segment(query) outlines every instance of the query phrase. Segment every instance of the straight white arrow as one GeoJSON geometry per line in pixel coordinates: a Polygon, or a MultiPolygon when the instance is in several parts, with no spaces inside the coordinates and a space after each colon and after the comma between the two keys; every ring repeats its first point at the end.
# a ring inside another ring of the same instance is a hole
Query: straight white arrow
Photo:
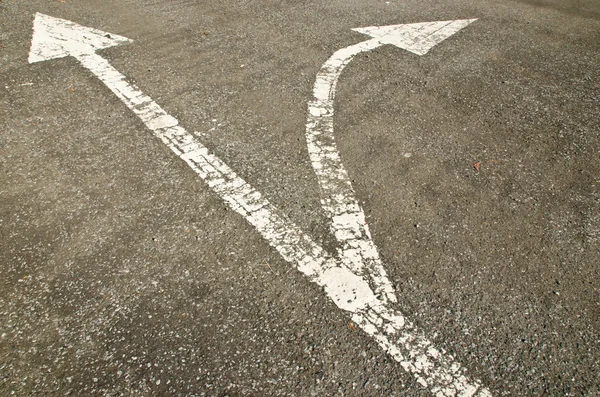
{"type": "Polygon", "coordinates": [[[293,223],[282,215],[256,190],[213,154],[149,97],[132,84],[103,58],[95,53],[99,50],[132,41],[125,38],[38,13],[34,21],[34,31],[29,59],[31,63],[69,56],[75,57],[82,65],[96,76],[131,110],[143,121],[145,125],[179,157],[183,160],[235,211],[241,215],[289,262],[312,281],[323,287],[326,293],[338,307],[351,313],[354,321],[424,386],[439,396],[472,395],[489,396],[489,392],[476,381],[468,379],[463,368],[449,356],[441,354],[415,327],[390,305],[390,300],[378,298],[364,278],[354,273],[339,260],[332,257],[293,223]]]}

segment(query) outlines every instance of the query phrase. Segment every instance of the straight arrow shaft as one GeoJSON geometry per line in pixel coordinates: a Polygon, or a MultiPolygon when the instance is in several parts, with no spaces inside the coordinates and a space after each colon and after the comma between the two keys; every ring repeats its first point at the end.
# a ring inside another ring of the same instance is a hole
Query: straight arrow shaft
{"type": "Polygon", "coordinates": [[[295,265],[301,272],[317,281],[325,270],[336,265],[335,261],[317,244],[294,224],[277,213],[267,199],[240,177],[228,166],[214,155],[191,134],[179,125],[177,119],[171,116],[148,96],[132,84],[104,58],[95,53],[73,54],[87,70],[89,70],[97,77],[138,116],[151,131],[179,157],[187,163],[233,210],[241,215],[258,230],[261,235],[280,253],[285,260],[295,265]]]}

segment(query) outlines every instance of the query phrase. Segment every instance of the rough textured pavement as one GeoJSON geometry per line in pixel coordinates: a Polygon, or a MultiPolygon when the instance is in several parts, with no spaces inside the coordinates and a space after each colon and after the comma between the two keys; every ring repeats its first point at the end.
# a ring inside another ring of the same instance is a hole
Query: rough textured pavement
{"type": "Polygon", "coordinates": [[[244,219],[230,209],[92,74],[70,57],[31,65],[27,61],[34,13],[39,12],[127,37],[135,42],[100,53],[324,247],[336,248],[319,201],[319,187],[308,158],[304,131],[315,75],[333,52],[366,39],[350,29],[358,27],[470,18],[480,19],[421,58],[389,45],[359,56],[342,73],[336,98],[335,128],[341,154],[398,297],[398,308],[495,395],[600,396],[600,60],[600,5],[593,0],[479,1],[346,1],[38,0],[1,0],[0,13],[0,395],[205,396],[423,396],[431,394],[334,305],[319,288],[282,259],[244,219]]]}

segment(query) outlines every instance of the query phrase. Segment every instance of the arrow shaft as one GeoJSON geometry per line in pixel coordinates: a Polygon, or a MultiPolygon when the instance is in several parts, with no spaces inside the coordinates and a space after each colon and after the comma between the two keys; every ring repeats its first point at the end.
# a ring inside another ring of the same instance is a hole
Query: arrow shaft
{"type": "Polygon", "coordinates": [[[421,385],[430,389],[433,395],[437,397],[453,396],[468,397],[492,397],[491,393],[476,380],[470,379],[466,374],[466,370],[450,356],[442,354],[425,335],[410,322],[403,322],[395,320],[394,316],[402,317],[398,312],[386,310],[382,311],[376,307],[368,311],[356,313],[352,318],[361,328],[375,340],[380,347],[394,358],[407,372],[412,374],[421,385]]]}
{"type": "Polygon", "coordinates": [[[338,252],[343,264],[354,273],[370,279],[376,291],[383,299],[361,311],[356,311],[352,319],[408,372],[414,375],[419,383],[428,388],[437,396],[468,396],[491,397],[491,393],[478,382],[467,377],[464,369],[450,357],[445,356],[411,323],[398,311],[390,307],[390,303],[396,302],[396,297],[369,231],[362,208],[356,199],[354,190],[337,148],[334,133],[334,102],[337,83],[344,69],[356,55],[375,49],[386,43],[375,38],[338,50],[325,62],[317,75],[313,90],[313,100],[309,103],[306,136],[309,155],[321,189],[321,203],[330,221],[331,228],[340,244],[338,252]]]}
{"type": "Polygon", "coordinates": [[[151,131],[179,157],[187,163],[233,210],[241,215],[258,230],[261,235],[280,253],[285,260],[293,264],[303,273],[317,282],[325,270],[335,266],[335,262],[324,250],[293,223],[278,213],[266,198],[238,175],[228,166],[214,155],[191,134],[179,125],[177,119],[171,116],[148,96],[132,84],[107,61],[96,53],[73,54],[85,68],[89,70],[97,77],[138,116],[151,131]]]}
{"type": "Polygon", "coordinates": [[[324,210],[330,221],[330,227],[340,244],[338,251],[343,263],[355,273],[369,277],[373,283],[376,292],[392,302],[396,301],[394,290],[384,268],[370,233],[363,210],[357,200],[348,174],[342,162],[334,137],[334,104],[336,85],[343,70],[356,55],[379,47],[383,44],[375,38],[338,50],[326,61],[317,75],[313,91],[313,98],[308,107],[308,118],[306,126],[306,135],[309,157],[317,176],[321,191],[321,202],[324,210]]]}

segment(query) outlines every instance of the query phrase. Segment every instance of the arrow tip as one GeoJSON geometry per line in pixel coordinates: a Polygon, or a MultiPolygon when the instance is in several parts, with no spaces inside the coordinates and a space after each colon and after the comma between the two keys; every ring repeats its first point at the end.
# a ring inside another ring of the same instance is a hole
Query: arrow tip
{"type": "Polygon", "coordinates": [[[435,45],[456,33],[478,19],[465,19],[463,20],[442,21],[382,26],[376,26],[351,29],[354,31],[368,35],[384,44],[391,44],[419,55],[424,55],[435,45]]]}
{"type": "Polygon", "coordinates": [[[129,42],[132,41],[130,39],[91,28],[82,26],[67,20],[53,17],[40,13],[36,13],[33,25],[33,34],[31,47],[29,55],[29,63],[39,62],[56,58],[60,58],[75,54],[92,53],[98,50],[129,42]]]}

